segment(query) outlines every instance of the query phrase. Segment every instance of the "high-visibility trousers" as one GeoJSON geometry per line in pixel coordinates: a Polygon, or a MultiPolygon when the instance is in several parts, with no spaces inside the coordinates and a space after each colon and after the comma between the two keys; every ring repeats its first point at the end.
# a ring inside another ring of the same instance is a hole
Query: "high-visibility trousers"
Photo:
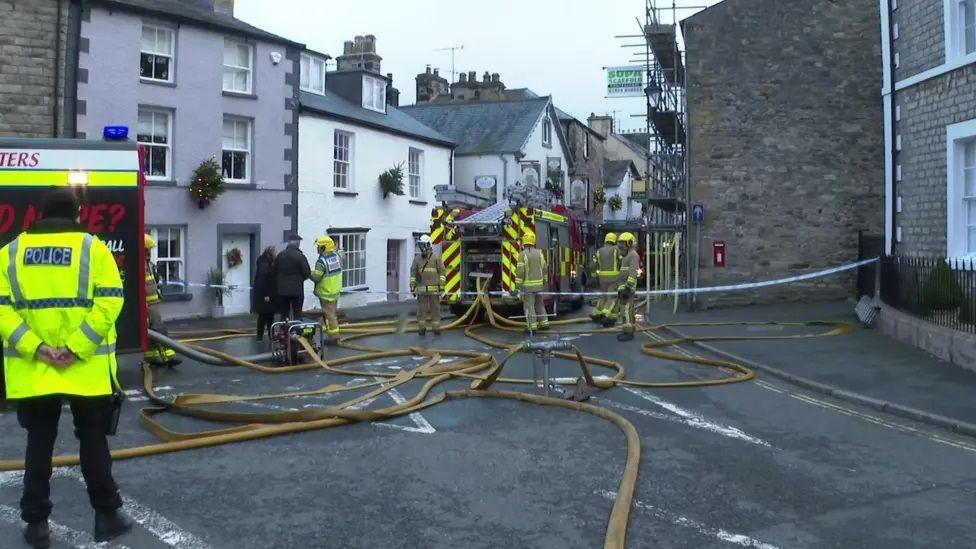
{"type": "Polygon", "coordinates": [[[605,280],[601,277],[599,287],[600,292],[608,295],[601,295],[598,300],[595,308],[594,315],[598,317],[616,320],[618,312],[619,307],[616,293],[618,285],[617,280],[609,278],[605,280]]]}
{"type": "Polygon", "coordinates": [[[635,311],[634,307],[635,303],[635,299],[633,294],[625,299],[620,297],[619,301],[622,318],[622,331],[625,333],[635,333],[635,311]]]}
{"type": "MultiPolygon", "coordinates": [[[[161,344],[151,342],[144,354],[147,361],[158,363],[166,363],[175,357],[175,351],[161,344]]],[[[148,317],[148,328],[162,334],[167,335],[168,332],[161,316],[159,302],[147,303],[148,317]]]]}
{"type": "Polygon", "coordinates": [[[545,306],[544,299],[540,292],[523,292],[522,296],[526,325],[530,330],[534,330],[540,327],[545,327],[549,326],[549,320],[545,306]]]}
{"type": "Polygon", "coordinates": [[[418,308],[418,324],[420,328],[430,327],[436,329],[440,329],[441,315],[441,310],[439,300],[440,292],[426,292],[422,291],[417,294],[418,308]]]}
{"type": "Polygon", "coordinates": [[[320,298],[320,304],[322,311],[321,326],[326,335],[330,338],[336,337],[339,333],[339,325],[337,315],[337,300],[326,300],[320,298]]]}

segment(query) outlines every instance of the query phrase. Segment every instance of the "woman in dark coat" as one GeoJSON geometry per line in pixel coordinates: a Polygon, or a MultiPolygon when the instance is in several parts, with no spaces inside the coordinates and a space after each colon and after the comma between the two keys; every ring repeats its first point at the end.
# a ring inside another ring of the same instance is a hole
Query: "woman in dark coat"
{"type": "Polygon", "coordinates": [[[275,247],[269,246],[263,252],[258,259],[254,278],[253,305],[254,312],[258,314],[256,337],[257,341],[262,341],[264,333],[269,333],[271,325],[274,321],[274,316],[277,307],[275,286],[276,284],[274,266],[276,251],[275,247]]]}

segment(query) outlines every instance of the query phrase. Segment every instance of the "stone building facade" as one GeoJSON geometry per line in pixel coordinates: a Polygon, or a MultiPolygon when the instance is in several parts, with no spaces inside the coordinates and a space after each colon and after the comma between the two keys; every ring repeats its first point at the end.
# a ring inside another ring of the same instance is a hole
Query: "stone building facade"
{"type": "MultiPolygon", "coordinates": [[[[852,262],[858,258],[859,232],[880,233],[883,228],[884,175],[881,102],[877,93],[882,81],[876,0],[850,0],[843,2],[784,2],[780,0],[726,0],[683,21],[688,66],[689,170],[690,202],[703,204],[706,212],[698,264],[698,286],[707,286],[772,279],[852,262]],[[713,265],[713,242],[726,242],[725,267],[713,265]]],[[[845,297],[854,294],[854,275],[848,274],[751,292],[702,295],[706,304],[763,302],[800,299],[845,297]]],[[[690,219],[688,229],[691,257],[695,258],[696,230],[690,219]]]]}
{"type": "Polygon", "coordinates": [[[888,252],[899,255],[922,256],[973,257],[976,253],[976,200],[970,198],[976,191],[976,25],[976,0],[900,0],[885,3],[881,11],[883,42],[887,53],[883,63],[885,78],[883,97],[886,112],[887,184],[886,211],[888,252]]]}
{"type": "Polygon", "coordinates": [[[0,0],[0,54],[4,58],[0,64],[0,135],[23,137],[50,137],[73,136],[73,116],[74,82],[76,65],[72,60],[77,54],[77,36],[68,31],[78,25],[79,6],[74,2],[63,0],[0,0]]]}
{"type": "Polygon", "coordinates": [[[602,208],[594,204],[592,198],[594,190],[599,186],[605,184],[606,138],[585,124],[563,111],[556,109],[557,116],[564,133],[572,160],[572,167],[569,173],[570,185],[569,204],[585,212],[588,218],[597,223],[602,222],[602,208]]]}

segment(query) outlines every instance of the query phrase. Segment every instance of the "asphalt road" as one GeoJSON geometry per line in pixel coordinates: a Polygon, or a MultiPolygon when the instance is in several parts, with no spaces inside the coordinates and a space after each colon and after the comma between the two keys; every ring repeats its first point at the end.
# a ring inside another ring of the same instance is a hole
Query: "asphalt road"
{"type": "MultiPolygon", "coordinates": [[[[361,424],[296,435],[119,462],[115,469],[130,514],[140,525],[112,547],[260,548],[283,547],[555,547],[600,547],[627,450],[623,434],[611,423],[586,414],[516,402],[474,399],[444,403],[385,424],[361,424]]],[[[976,512],[976,441],[824,399],[767,378],[735,385],[692,389],[610,389],[595,396],[592,403],[619,411],[639,429],[643,450],[640,479],[628,535],[628,547],[819,547],[976,547],[972,518],[976,512]]],[[[218,368],[186,362],[174,372],[160,372],[156,384],[164,396],[186,391],[250,394],[318,387],[351,379],[318,372],[269,376],[236,368],[218,368]]],[[[588,354],[622,361],[630,379],[665,380],[715,377],[718,372],[705,367],[660,361],[639,353],[638,342],[619,344],[610,335],[587,335],[573,340],[588,354]]],[[[91,547],[91,514],[77,468],[58,472],[53,483],[55,547],[91,547]]],[[[0,547],[20,547],[18,475],[0,473],[0,547]]],[[[406,334],[366,339],[369,345],[397,348],[424,342],[435,347],[485,350],[456,331],[435,339],[406,334]]],[[[137,423],[138,396],[127,405],[115,448],[151,443],[155,439],[137,423]]],[[[0,457],[22,456],[24,437],[12,412],[0,413],[0,457]]],[[[226,405],[226,409],[261,411],[326,405],[343,397],[333,396],[226,405]]],[[[191,432],[213,427],[200,421],[167,416],[166,425],[191,432]]],[[[58,451],[75,453],[76,445],[65,410],[58,451]]],[[[219,346],[245,355],[260,350],[252,340],[235,340],[219,346]]],[[[506,373],[525,375],[532,371],[528,357],[520,357],[506,373]]],[[[419,363],[406,359],[361,367],[393,369],[419,363]]],[[[576,376],[573,363],[556,361],[556,376],[576,376]]],[[[391,406],[396,395],[384,395],[370,407],[391,406]]],[[[138,376],[130,369],[125,376],[126,387],[138,387],[138,376]]],[[[405,397],[414,393],[417,382],[398,390],[405,397]]],[[[460,381],[439,386],[438,390],[466,386],[460,381]]]]}

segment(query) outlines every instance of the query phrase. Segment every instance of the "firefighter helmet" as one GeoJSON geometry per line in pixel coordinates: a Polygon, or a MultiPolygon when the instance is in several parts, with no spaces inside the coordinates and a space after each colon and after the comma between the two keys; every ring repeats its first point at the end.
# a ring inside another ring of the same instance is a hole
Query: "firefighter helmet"
{"type": "Polygon", "coordinates": [[[420,251],[425,253],[430,251],[432,247],[432,241],[431,237],[427,234],[423,234],[419,239],[418,243],[420,251]]]}
{"type": "Polygon", "coordinates": [[[155,239],[147,232],[144,236],[144,245],[147,250],[155,247],[156,243],[155,239]]]}
{"type": "Polygon", "coordinates": [[[530,231],[525,233],[522,238],[522,245],[529,245],[536,246],[536,234],[530,231]]]}
{"type": "Polygon", "coordinates": [[[318,248],[325,248],[326,253],[329,253],[335,251],[335,243],[333,239],[329,236],[325,235],[321,235],[315,239],[315,243],[318,248]]]}
{"type": "Polygon", "coordinates": [[[617,241],[618,236],[614,233],[610,232],[605,235],[604,243],[608,244],[615,244],[617,241]]]}
{"type": "Polygon", "coordinates": [[[618,238],[618,242],[629,246],[633,246],[636,242],[636,239],[633,233],[627,232],[623,232],[618,238]]]}

